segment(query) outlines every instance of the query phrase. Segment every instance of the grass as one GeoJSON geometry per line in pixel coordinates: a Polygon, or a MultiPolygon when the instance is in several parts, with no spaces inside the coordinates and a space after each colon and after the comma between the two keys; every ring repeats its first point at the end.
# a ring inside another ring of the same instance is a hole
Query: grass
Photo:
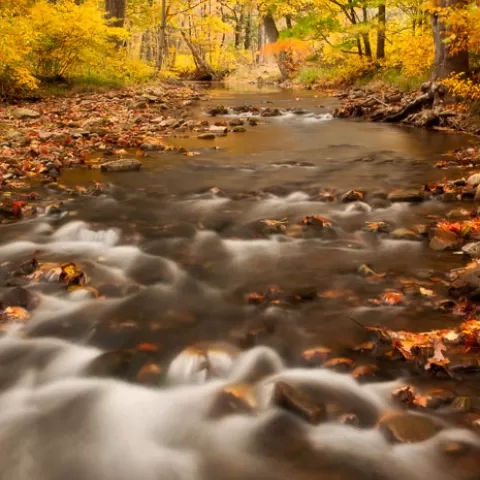
{"type": "Polygon", "coordinates": [[[295,82],[303,86],[312,85],[329,88],[334,87],[357,86],[372,86],[379,88],[388,86],[396,88],[403,92],[411,92],[417,90],[422,83],[428,80],[427,74],[421,76],[407,77],[398,69],[365,68],[361,73],[352,68],[346,70],[344,66],[322,67],[315,65],[305,65],[297,74],[295,78],[295,82]]]}

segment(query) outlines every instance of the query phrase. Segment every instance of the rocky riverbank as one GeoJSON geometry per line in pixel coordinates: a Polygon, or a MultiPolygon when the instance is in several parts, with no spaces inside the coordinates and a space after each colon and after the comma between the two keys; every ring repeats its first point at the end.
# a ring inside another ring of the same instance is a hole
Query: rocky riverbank
{"type": "Polygon", "coordinates": [[[385,88],[380,91],[370,87],[354,87],[348,90],[332,94],[341,100],[341,106],[335,110],[334,116],[338,118],[353,118],[376,122],[400,124],[417,127],[450,130],[476,134],[480,133],[480,122],[478,118],[469,112],[463,105],[448,101],[447,93],[442,86],[431,82],[427,82],[421,86],[419,90],[411,93],[406,93],[394,88],[385,88]]]}

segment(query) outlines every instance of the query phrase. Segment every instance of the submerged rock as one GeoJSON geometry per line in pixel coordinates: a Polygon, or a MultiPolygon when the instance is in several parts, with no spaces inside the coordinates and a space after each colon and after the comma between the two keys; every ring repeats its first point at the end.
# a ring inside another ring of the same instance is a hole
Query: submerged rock
{"type": "Polygon", "coordinates": [[[141,162],[136,159],[122,159],[118,160],[111,161],[101,164],[101,170],[105,172],[119,172],[132,171],[136,171],[140,170],[141,166],[141,162]]]}
{"type": "Polygon", "coordinates": [[[395,443],[416,443],[425,441],[434,436],[443,429],[443,425],[439,421],[428,416],[406,412],[395,412],[386,415],[379,420],[377,427],[384,435],[389,440],[395,443]]]}

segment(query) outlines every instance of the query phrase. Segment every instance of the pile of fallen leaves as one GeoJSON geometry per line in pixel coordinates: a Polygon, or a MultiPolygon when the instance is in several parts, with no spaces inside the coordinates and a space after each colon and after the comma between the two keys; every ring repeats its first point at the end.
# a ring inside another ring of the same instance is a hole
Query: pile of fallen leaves
{"type": "MultiPolygon", "coordinates": [[[[414,362],[433,374],[442,373],[452,376],[456,372],[468,370],[480,371],[480,321],[476,319],[469,319],[462,322],[457,328],[434,330],[423,332],[417,332],[394,330],[388,328],[359,325],[376,336],[376,341],[392,348],[385,353],[386,357],[394,358],[399,356],[405,360],[414,362]]],[[[375,342],[367,347],[372,350],[375,348],[375,342]]]]}
{"type": "Polygon", "coordinates": [[[57,97],[47,98],[37,103],[11,106],[2,109],[2,122],[0,128],[0,187],[4,189],[13,179],[42,176],[46,179],[55,180],[60,174],[62,168],[85,163],[92,158],[92,154],[109,155],[119,155],[126,154],[128,149],[155,150],[163,150],[167,147],[161,137],[189,122],[184,119],[188,108],[201,97],[190,88],[166,85],[139,91],[130,91],[96,94],[78,94],[63,98],[57,97]]]}

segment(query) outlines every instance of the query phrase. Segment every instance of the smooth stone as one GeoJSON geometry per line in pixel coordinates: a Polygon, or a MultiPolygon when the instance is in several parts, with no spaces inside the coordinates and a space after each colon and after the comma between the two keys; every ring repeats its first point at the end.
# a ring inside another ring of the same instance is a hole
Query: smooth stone
{"type": "Polygon", "coordinates": [[[476,173],[469,176],[469,177],[467,180],[467,185],[473,186],[477,186],[480,185],[480,173],[476,173]]]}
{"type": "Polygon", "coordinates": [[[136,171],[140,170],[142,164],[139,160],[135,159],[123,159],[111,161],[101,164],[101,171],[108,172],[119,172],[132,171],[136,171]]]}
{"type": "Polygon", "coordinates": [[[35,119],[40,117],[41,115],[39,112],[31,109],[25,108],[17,108],[13,113],[14,116],[19,119],[35,119]]]}
{"type": "Polygon", "coordinates": [[[391,238],[395,239],[404,240],[419,240],[419,237],[417,233],[411,230],[404,228],[399,228],[397,229],[396,229],[390,234],[391,238]]]}
{"type": "Polygon", "coordinates": [[[198,139],[205,140],[214,140],[216,137],[216,135],[212,133],[205,133],[197,136],[198,139]]]}
{"type": "Polygon", "coordinates": [[[448,250],[454,250],[460,246],[460,240],[454,232],[449,231],[438,228],[435,228],[430,231],[430,240],[429,247],[433,250],[439,251],[448,250]]]}
{"type": "Polygon", "coordinates": [[[473,242],[467,244],[462,247],[462,251],[466,254],[473,258],[480,258],[480,242],[473,242]]]}
{"type": "Polygon", "coordinates": [[[326,419],[326,410],[324,405],[316,402],[304,392],[284,382],[277,382],[274,388],[274,392],[272,398],[272,403],[277,406],[297,415],[313,425],[317,425],[326,419]]]}
{"type": "Polygon", "coordinates": [[[388,199],[392,202],[400,202],[417,203],[425,201],[425,195],[417,191],[396,190],[392,192],[388,195],[388,199]]]}
{"type": "Polygon", "coordinates": [[[227,127],[223,126],[215,125],[211,125],[209,129],[211,133],[226,134],[228,130],[227,127]]]}
{"type": "Polygon", "coordinates": [[[439,431],[443,429],[443,425],[437,420],[425,415],[414,414],[407,412],[395,412],[386,415],[379,420],[377,427],[385,436],[389,440],[395,443],[417,443],[425,441],[436,435],[439,431]]]}

